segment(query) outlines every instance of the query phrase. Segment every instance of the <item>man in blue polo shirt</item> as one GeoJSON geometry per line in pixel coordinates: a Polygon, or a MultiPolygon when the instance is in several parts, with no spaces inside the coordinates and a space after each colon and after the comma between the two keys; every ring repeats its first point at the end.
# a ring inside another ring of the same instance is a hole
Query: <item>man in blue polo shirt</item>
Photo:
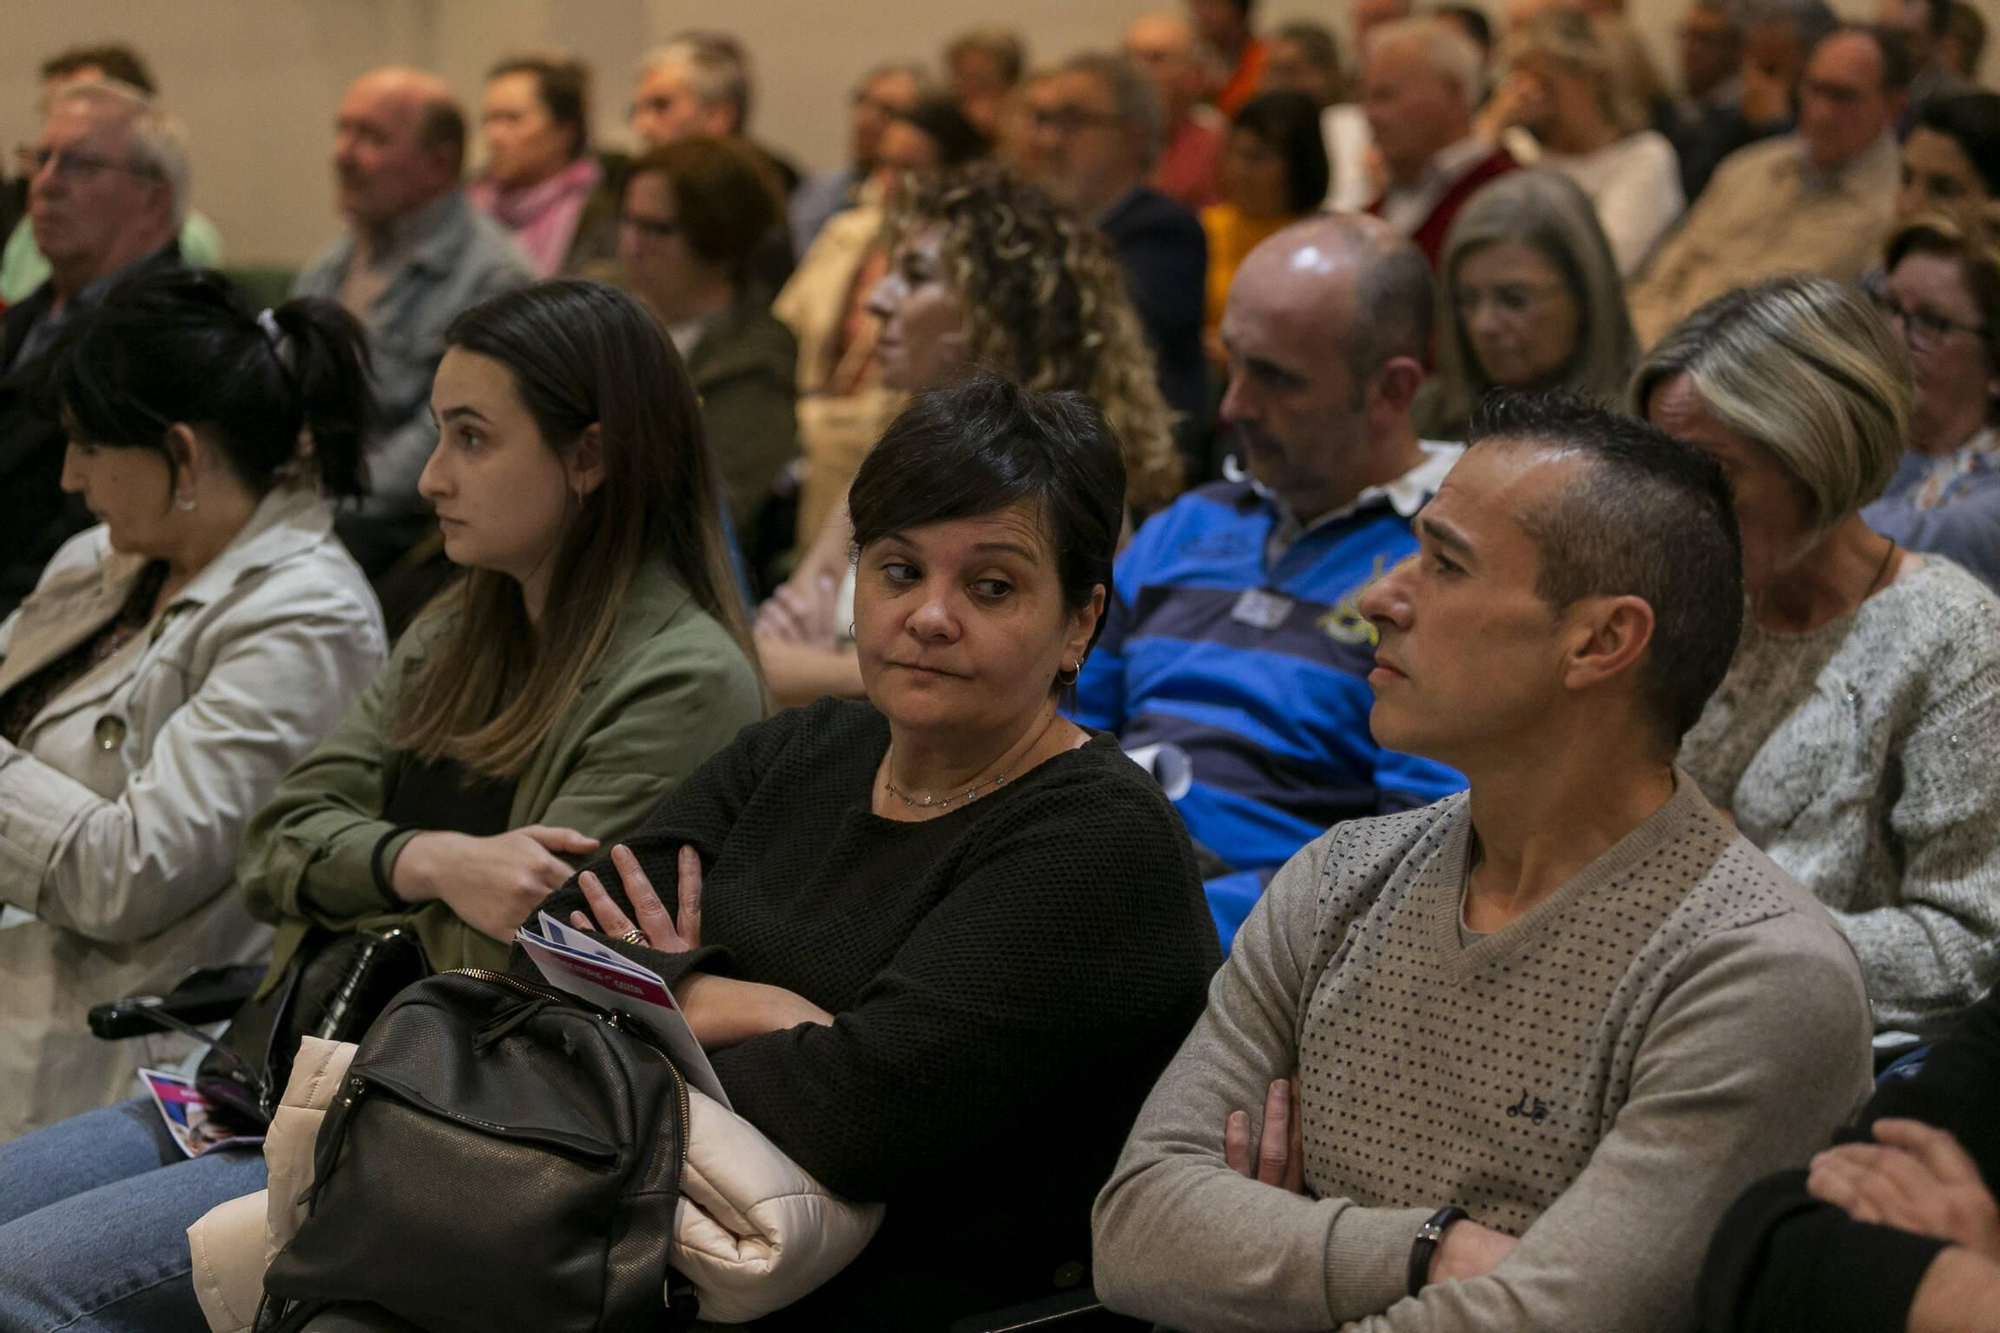
{"type": "Polygon", "coordinates": [[[1119,560],[1106,628],[1077,681],[1077,721],[1117,732],[1128,753],[1153,771],[1174,801],[1203,857],[1210,904],[1225,946],[1276,869],[1332,823],[1426,804],[1464,786],[1462,777],[1440,764],[1378,747],[1368,731],[1375,632],[1356,604],[1363,587],[1417,549],[1408,521],[1437,488],[1461,450],[1419,440],[1408,416],[1431,335],[1432,287],[1429,268],[1416,248],[1376,218],[1328,214],[1293,225],[1252,251],[1234,277],[1221,328],[1230,377],[1221,415],[1234,435],[1237,461],[1229,480],[1196,489],[1148,521],[1119,560]]]}

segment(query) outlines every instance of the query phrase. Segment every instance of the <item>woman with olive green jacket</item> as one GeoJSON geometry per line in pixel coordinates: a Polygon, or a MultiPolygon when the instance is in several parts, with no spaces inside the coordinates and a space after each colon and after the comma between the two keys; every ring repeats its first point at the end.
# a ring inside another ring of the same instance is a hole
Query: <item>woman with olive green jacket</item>
{"type": "MultiPolygon", "coordinates": [[[[741,649],[662,564],[650,563],[638,569],[610,643],[575,699],[516,783],[506,811],[506,829],[577,830],[593,842],[567,850],[577,856],[633,832],[661,799],[762,712],[758,682],[741,649]]],[[[286,777],[245,836],[237,871],[251,914],[277,924],[271,977],[276,977],[311,925],[342,931],[407,924],[415,930],[434,969],[505,964],[507,944],[467,924],[441,899],[408,904],[387,893],[397,861],[420,831],[385,818],[390,797],[415,758],[383,740],[402,682],[451,629],[447,618],[436,617],[413,626],[377,679],[324,743],[286,777]]]]}

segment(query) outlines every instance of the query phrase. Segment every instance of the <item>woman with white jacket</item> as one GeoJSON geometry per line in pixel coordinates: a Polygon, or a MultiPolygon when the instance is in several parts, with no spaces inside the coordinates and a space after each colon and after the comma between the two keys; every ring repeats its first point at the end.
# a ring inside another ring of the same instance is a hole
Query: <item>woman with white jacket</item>
{"type": "Polygon", "coordinates": [[[133,994],[164,992],[192,967],[260,959],[270,938],[230,889],[240,835],[285,771],[323,739],[387,654],[379,610],[364,577],[332,533],[332,499],[363,491],[361,452],[370,411],[363,334],[332,302],[302,299],[256,314],[219,274],[177,271],[131,280],[77,322],[51,354],[49,388],[70,433],[62,481],[101,521],[56,554],[35,591],[0,628],[0,1088],[0,1141],[130,1093],[134,1051],[90,1037],[85,1018],[91,1006],[133,994]]]}

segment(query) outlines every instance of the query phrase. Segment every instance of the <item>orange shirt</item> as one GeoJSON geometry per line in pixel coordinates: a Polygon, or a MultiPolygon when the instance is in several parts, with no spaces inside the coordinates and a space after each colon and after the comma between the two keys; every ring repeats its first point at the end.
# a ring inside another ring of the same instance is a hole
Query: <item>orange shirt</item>
{"type": "Polygon", "coordinates": [[[1236,68],[1215,95],[1214,104],[1224,115],[1233,117],[1238,109],[1257,92],[1268,56],[1267,48],[1261,40],[1253,37],[1245,45],[1236,68]]]}
{"type": "Polygon", "coordinates": [[[1207,237],[1208,259],[1205,316],[1205,329],[1212,335],[1218,328],[1235,271],[1254,247],[1300,218],[1286,215],[1269,218],[1249,218],[1233,205],[1221,204],[1201,210],[1200,219],[1207,237]]]}

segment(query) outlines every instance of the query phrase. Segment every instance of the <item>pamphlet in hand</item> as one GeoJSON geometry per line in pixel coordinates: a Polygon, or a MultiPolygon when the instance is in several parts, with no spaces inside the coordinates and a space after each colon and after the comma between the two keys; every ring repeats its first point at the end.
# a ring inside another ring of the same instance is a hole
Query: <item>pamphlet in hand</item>
{"type": "Polygon", "coordinates": [[[581,932],[565,927],[545,912],[538,913],[536,923],[520,926],[515,938],[551,985],[600,1008],[620,1013],[640,1024],[665,1047],[689,1083],[727,1108],[731,1103],[662,978],[581,932]]]}
{"type": "Polygon", "coordinates": [[[189,1078],[176,1074],[142,1068],[138,1073],[148,1089],[175,1143],[187,1157],[193,1158],[220,1147],[259,1145],[263,1142],[263,1135],[238,1135],[213,1118],[212,1108],[189,1078]]]}

